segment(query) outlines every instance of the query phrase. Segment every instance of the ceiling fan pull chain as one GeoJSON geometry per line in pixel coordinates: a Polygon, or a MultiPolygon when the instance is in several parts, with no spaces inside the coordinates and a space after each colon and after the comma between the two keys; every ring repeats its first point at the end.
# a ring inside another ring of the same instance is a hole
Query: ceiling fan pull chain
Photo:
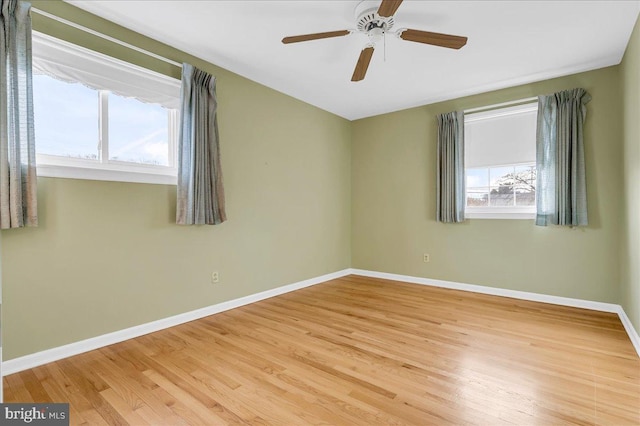
{"type": "Polygon", "coordinates": [[[386,32],[387,31],[383,32],[383,62],[386,62],[386,32]]]}

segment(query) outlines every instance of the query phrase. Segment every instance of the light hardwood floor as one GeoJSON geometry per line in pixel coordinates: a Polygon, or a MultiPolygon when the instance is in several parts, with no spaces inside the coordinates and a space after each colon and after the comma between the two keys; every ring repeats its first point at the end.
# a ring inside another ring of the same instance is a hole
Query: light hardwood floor
{"type": "Polygon", "coordinates": [[[547,425],[558,424],[640,425],[640,361],[616,314],[612,314],[354,276],[349,276],[9,376],[4,379],[5,402],[70,402],[71,424],[152,424],[175,425],[271,424],[286,425],[321,424],[346,425],[409,424],[547,425]]]}

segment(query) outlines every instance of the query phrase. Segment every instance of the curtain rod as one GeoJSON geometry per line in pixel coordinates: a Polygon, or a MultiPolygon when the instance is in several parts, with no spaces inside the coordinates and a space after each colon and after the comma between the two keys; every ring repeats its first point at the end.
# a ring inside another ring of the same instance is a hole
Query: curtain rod
{"type": "Polygon", "coordinates": [[[526,98],[497,104],[474,108],[464,110],[464,114],[470,114],[487,111],[499,108],[515,105],[531,103],[539,99],[536,97],[526,98]]]}
{"type": "Polygon", "coordinates": [[[112,37],[91,29],[57,16],[33,7],[32,6],[31,11],[43,16],[80,30],[122,46],[136,51],[178,67],[182,67],[182,64],[154,53],[133,45],[112,37]]]}

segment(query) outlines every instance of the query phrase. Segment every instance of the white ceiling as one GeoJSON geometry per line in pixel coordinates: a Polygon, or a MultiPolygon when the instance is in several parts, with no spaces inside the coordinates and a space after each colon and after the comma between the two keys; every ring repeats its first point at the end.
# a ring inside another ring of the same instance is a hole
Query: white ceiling
{"type": "Polygon", "coordinates": [[[69,3],[308,103],[351,120],[487,91],[617,64],[621,61],[640,9],[640,1],[432,1],[405,0],[395,15],[396,28],[407,28],[465,36],[470,40],[460,51],[406,41],[393,37],[386,37],[386,62],[383,45],[378,45],[364,81],[354,83],[350,81],[356,61],[368,38],[363,34],[284,45],[280,40],[285,36],[355,28],[354,10],[359,1],[206,1],[130,0],[126,1],[70,0],[69,3]]]}

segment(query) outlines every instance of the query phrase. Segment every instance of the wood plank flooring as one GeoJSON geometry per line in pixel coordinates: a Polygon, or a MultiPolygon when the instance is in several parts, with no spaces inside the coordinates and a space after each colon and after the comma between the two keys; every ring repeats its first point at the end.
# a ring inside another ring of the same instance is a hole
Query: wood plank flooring
{"type": "Polygon", "coordinates": [[[210,425],[243,424],[303,425],[308,424],[338,425],[519,424],[640,425],[640,361],[616,314],[612,314],[354,276],[349,276],[8,376],[4,380],[5,402],[70,402],[71,424],[104,425],[210,425]]]}

